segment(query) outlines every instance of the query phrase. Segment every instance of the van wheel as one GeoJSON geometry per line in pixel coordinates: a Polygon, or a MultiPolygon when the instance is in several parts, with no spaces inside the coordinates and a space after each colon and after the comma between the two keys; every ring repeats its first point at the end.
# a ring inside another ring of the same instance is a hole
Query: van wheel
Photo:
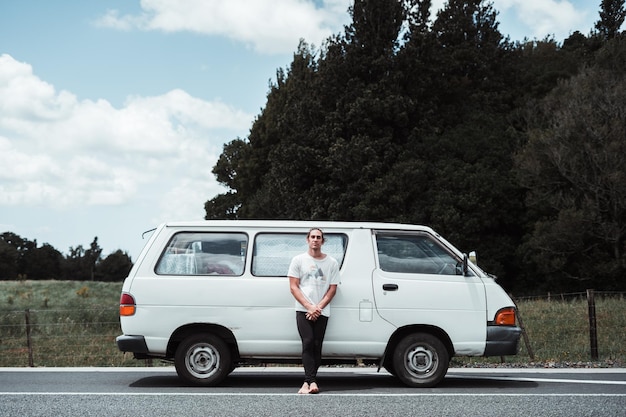
{"type": "Polygon", "coordinates": [[[177,348],[175,356],[175,367],[179,377],[186,381],[195,385],[212,386],[219,384],[231,371],[232,367],[231,354],[225,342],[220,338],[211,334],[199,334],[184,339],[177,348]]]}
{"type": "Polygon", "coordinates": [[[448,351],[440,340],[434,336],[426,333],[415,333],[407,336],[401,340],[394,351],[393,362],[396,376],[406,385],[412,387],[421,387],[426,388],[436,386],[444,377],[447,372],[449,361],[448,351]]]}

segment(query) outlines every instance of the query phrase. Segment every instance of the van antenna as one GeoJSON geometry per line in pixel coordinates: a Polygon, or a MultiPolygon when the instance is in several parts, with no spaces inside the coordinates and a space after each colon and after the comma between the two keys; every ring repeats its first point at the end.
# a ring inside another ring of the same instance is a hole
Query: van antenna
{"type": "Polygon", "coordinates": [[[151,232],[157,229],[155,228],[148,230],[142,233],[142,240],[146,234],[151,232]]]}

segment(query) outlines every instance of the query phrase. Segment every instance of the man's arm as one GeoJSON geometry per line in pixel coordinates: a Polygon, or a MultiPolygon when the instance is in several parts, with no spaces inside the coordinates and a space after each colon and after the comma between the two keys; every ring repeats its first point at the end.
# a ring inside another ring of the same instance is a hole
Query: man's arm
{"type": "Polygon", "coordinates": [[[289,276],[290,286],[290,290],[295,299],[307,310],[309,316],[314,319],[317,319],[321,314],[322,309],[314,304],[310,302],[300,289],[300,279],[289,276]]]}
{"type": "Polygon", "coordinates": [[[336,293],[337,289],[337,286],[338,285],[334,284],[329,286],[329,288],[326,293],[322,299],[318,304],[320,311],[330,303],[334,297],[336,293]]]}

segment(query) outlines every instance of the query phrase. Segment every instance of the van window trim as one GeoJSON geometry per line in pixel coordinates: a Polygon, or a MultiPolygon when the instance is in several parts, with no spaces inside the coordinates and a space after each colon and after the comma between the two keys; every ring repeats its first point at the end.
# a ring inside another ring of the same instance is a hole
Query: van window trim
{"type": "MultiPolygon", "coordinates": [[[[276,278],[278,279],[287,278],[288,269],[285,268],[284,275],[261,275],[253,273],[253,267],[256,255],[257,243],[257,237],[264,235],[302,235],[303,242],[306,242],[306,236],[309,230],[291,230],[287,231],[277,230],[256,230],[252,239],[252,249],[250,252],[250,259],[249,268],[250,276],[254,278],[276,278]]],[[[343,245],[343,257],[341,260],[337,260],[339,264],[339,270],[341,271],[345,261],[350,239],[349,233],[345,231],[332,231],[322,230],[325,238],[329,236],[342,236],[346,239],[342,239],[343,245]]],[[[331,255],[326,252],[322,245],[322,251],[328,255],[331,255]]],[[[300,251],[296,255],[303,253],[305,251],[300,251]]]]}
{"type": "Polygon", "coordinates": [[[181,230],[177,230],[170,236],[153,266],[153,272],[156,276],[163,277],[226,277],[232,279],[240,278],[245,275],[248,262],[248,255],[250,251],[250,247],[251,237],[249,232],[240,230],[193,230],[183,229],[181,230]],[[243,266],[241,274],[211,274],[207,273],[185,274],[159,273],[157,270],[171,243],[175,237],[182,234],[194,234],[198,235],[203,234],[222,234],[243,235],[246,239],[246,251],[243,260],[243,266]]]}

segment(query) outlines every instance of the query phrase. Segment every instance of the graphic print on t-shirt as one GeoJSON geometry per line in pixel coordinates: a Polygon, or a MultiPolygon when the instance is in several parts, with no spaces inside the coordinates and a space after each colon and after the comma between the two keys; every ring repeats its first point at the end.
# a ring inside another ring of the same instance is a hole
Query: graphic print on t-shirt
{"type": "Polygon", "coordinates": [[[316,281],[320,281],[324,282],[326,281],[326,277],[324,275],[322,269],[316,264],[314,263],[310,265],[308,273],[308,278],[312,279],[316,281]]]}

